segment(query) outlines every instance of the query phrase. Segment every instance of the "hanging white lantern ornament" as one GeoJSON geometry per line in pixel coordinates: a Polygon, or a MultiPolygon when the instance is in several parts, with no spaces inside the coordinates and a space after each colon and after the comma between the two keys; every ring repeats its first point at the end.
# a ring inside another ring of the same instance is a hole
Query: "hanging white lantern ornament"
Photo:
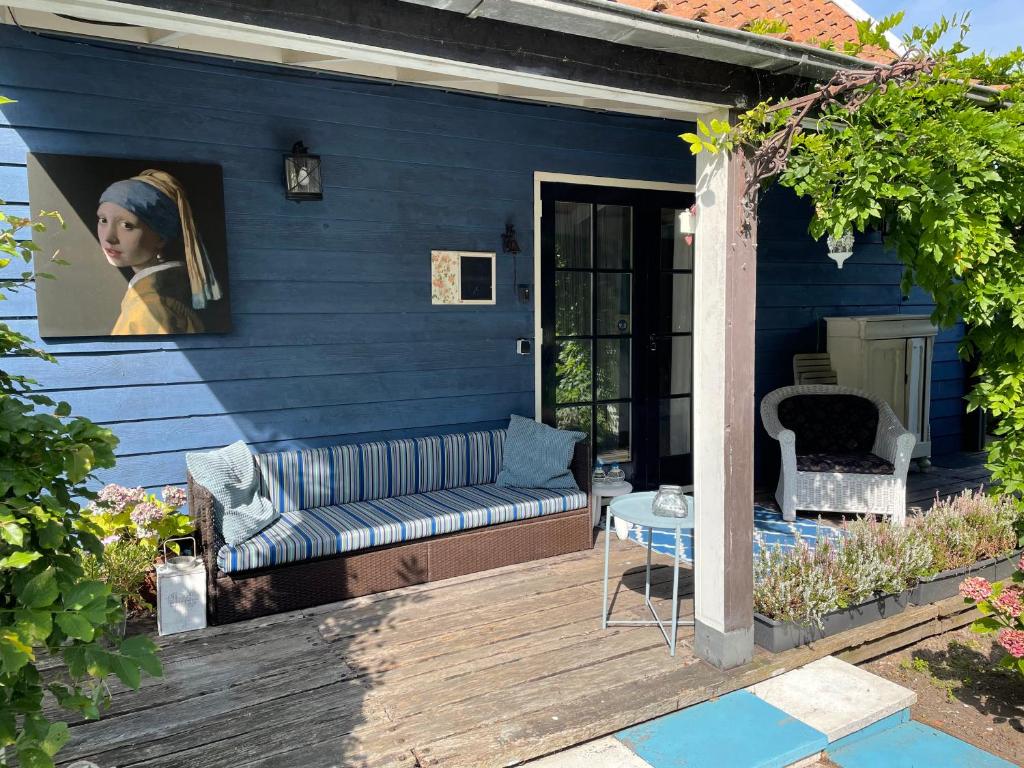
{"type": "Polygon", "coordinates": [[[829,257],[835,261],[839,269],[842,269],[844,262],[853,255],[854,235],[852,231],[846,231],[841,237],[837,238],[831,235],[827,238],[828,252],[829,257]]]}
{"type": "Polygon", "coordinates": [[[688,246],[693,244],[694,235],[696,231],[696,203],[688,208],[678,211],[679,232],[688,246]]]}

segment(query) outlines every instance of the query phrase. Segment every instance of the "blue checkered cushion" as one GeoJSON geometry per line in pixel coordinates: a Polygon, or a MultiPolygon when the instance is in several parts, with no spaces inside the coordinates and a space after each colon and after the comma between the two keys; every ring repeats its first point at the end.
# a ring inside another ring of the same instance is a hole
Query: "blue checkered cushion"
{"type": "Polygon", "coordinates": [[[226,545],[218,552],[218,564],[222,572],[231,573],[338,554],[499,523],[525,519],[587,507],[587,495],[577,490],[521,489],[504,488],[491,484],[459,486],[417,494],[283,512],[280,519],[248,541],[234,546],[226,545]]]}
{"type": "Polygon", "coordinates": [[[569,468],[574,454],[576,442],[586,438],[586,433],[556,429],[531,419],[512,414],[510,421],[502,465],[496,481],[499,486],[510,487],[564,489],[578,489],[577,483],[569,468]]]}
{"type": "Polygon", "coordinates": [[[407,495],[495,482],[501,465],[506,430],[486,431],[261,454],[256,455],[263,495],[269,498],[277,512],[285,512],[407,495]]]}

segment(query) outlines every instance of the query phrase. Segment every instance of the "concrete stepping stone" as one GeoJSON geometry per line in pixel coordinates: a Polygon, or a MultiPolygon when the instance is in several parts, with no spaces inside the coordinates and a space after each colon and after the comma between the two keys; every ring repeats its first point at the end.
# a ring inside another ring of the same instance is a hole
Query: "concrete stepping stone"
{"type": "Polygon", "coordinates": [[[831,743],[911,706],[917,701],[915,692],[829,655],[803,667],[755,685],[748,689],[759,698],[825,734],[831,743]]]}
{"type": "Polygon", "coordinates": [[[606,737],[550,756],[529,762],[523,768],[650,768],[650,765],[639,757],[615,737],[606,737]]]}

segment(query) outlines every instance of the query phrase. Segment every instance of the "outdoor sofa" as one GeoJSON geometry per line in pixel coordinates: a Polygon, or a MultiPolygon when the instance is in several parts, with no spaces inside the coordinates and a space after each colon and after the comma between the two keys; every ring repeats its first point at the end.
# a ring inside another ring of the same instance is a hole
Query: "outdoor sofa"
{"type": "Polygon", "coordinates": [[[794,520],[798,509],[816,511],[866,513],[890,516],[895,524],[904,524],[907,475],[916,437],[905,429],[889,405],[874,395],[858,389],[832,385],[795,385],[774,390],[765,396],[759,409],[767,434],[779,441],[782,459],[776,499],[786,521],[794,520]]]}
{"type": "Polygon", "coordinates": [[[587,549],[594,545],[590,506],[590,444],[577,442],[570,469],[580,490],[505,488],[494,485],[501,466],[506,429],[255,455],[262,492],[282,515],[276,522],[240,545],[227,546],[217,528],[213,495],[188,474],[189,507],[200,529],[207,572],[208,610],[211,623],[224,624],[587,549]]]}

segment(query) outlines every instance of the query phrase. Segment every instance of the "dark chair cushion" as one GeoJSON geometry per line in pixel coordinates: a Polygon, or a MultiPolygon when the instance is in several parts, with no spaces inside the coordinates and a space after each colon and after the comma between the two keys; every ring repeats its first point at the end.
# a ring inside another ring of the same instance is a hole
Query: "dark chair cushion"
{"type": "Polygon", "coordinates": [[[872,453],[851,453],[835,454],[815,453],[804,455],[797,455],[797,470],[807,472],[837,472],[841,473],[885,475],[894,473],[894,465],[886,460],[872,453]]]}
{"type": "Polygon", "coordinates": [[[792,396],[781,401],[778,406],[778,417],[783,426],[796,434],[796,455],[823,454],[867,454],[873,449],[878,423],[878,413],[876,405],[868,399],[859,396],[846,394],[808,394],[792,396]]]}

